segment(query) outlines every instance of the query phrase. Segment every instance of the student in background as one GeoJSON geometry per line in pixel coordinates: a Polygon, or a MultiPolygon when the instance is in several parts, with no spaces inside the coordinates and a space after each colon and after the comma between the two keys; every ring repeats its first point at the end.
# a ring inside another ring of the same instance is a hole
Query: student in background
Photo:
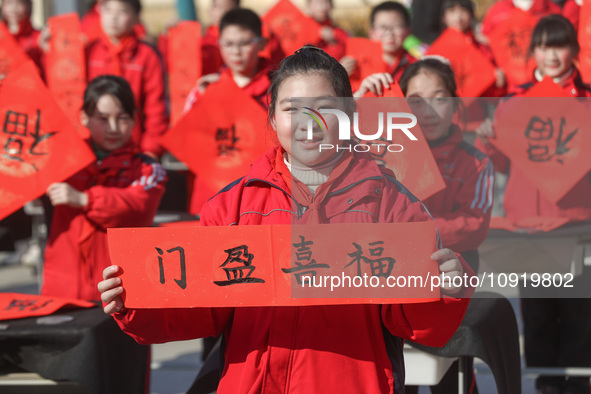
{"type": "MultiPolygon", "coordinates": [[[[81,27],[88,43],[93,41],[102,36],[102,30],[100,16],[100,12],[102,0],[95,0],[81,20],[81,27]]],[[[139,22],[134,27],[136,35],[141,39],[147,39],[148,35],[145,27],[139,22]]]]}
{"type": "MultiPolygon", "coordinates": [[[[443,26],[447,28],[451,28],[463,34],[468,42],[481,52],[495,67],[496,63],[492,52],[488,46],[479,42],[476,37],[473,30],[473,26],[475,22],[475,15],[474,4],[472,0],[443,0],[441,8],[441,13],[443,26]]],[[[506,95],[506,79],[503,71],[497,67],[495,71],[496,80],[495,85],[491,87],[480,96],[482,97],[500,97],[506,95]]]]}
{"type": "MultiPolygon", "coordinates": [[[[527,365],[545,367],[591,367],[591,299],[587,298],[535,298],[528,296],[527,289],[522,289],[521,307],[524,324],[524,346],[527,365]]],[[[591,220],[591,173],[587,174],[562,198],[555,204],[547,200],[525,174],[489,142],[495,135],[494,123],[488,119],[477,131],[476,145],[492,159],[496,170],[509,175],[505,189],[503,205],[506,217],[513,221],[532,217],[567,218],[573,223],[591,220]]],[[[591,87],[583,83],[578,71],[573,62],[579,51],[579,45],[574,27],[567,19],[560,15],[550,15],[540,20],[533,32],[529,51],[536,63],[536,69],[531,82],[521,86],[514,94],[518,97],[524,94],[545,77],[549,77],[572,97],[591,97],[591,87]]],[[[537,393],[552,394],[590,394],[589,377],[573,377],[540,375],[536,380],[537,393]]]]}
{"type": "MultiPolygon", "coordinates": [[[[391,75],[394,81],[398,81],[407,66],[415,62],[417,60],[405,50],[403,46],[404,41],[410,33],[410,16],[407,10],[402,4],[391,1],[386,1],[374,7],[371,13],[369,38],[374,41],[381,42],[382,46],[382,57],[387,69],[387,73],[391,75]]],[[[363,96],[367,91],[365,91],[355,93],[363,96]]],[[[364,89],[362,84],[359,90],[364,89]]]]}
{"type": "Polygon", "coordinates": [[[133,94],[129,85],[123,78],[112,76],[101,76],[89,83],[85,92],[83,107],[81,111],[81,123],[90,130],[91,136],[89,143],[97,156],[97,161],[64,182],[50,184],[46,192],[54,209],[44,260],[42,295],[98,301],[100,296],[95,284],[110,261],[107,243],[107,228],[151,226],[164,189],[166,174],[163,168],[151,158],[140,153],[138,147],[132,140],[132,131],[135,120],[135,106],[133,94]]]}
{"type": "Polygon", "coordinates": [[[308,13],[313,19],[321,25],[320,33],[321,41],[315,44],[316,47],[323,49],[326,53],[339,60],[345,56],[346,50],[346,41],[349,35],[346,31],[336,26],[331,18],[331,12],[333,8],[333,0],[307,0],[306,4],[308,13]]]}
{"type": "MultiPolygon", "coordinates": [[[[262,36],[262,26],[260,18],[251,10],[238,8],[230,11],[223,17],[220,23],[220,46],[222,57],[226,66],[220,73],[206,75],[200,78],[197,85],[188,96],[184,111],[189,111],[206,90],[208,86],[221,80],[229,80],[234,83],[266,109],[267,105],[267,91],[270,85],[270,68],[268,60],[260,57],[260,52],[264,49],[266,41],[262,36]]],[[[189,212],[195,214],[200,213],[203,205],[216,191],[211,189],[202,181],[197,173],[194,183],[189,212]]],[[[232,102],[232,98],[228,96],[228,103],[232,102]]]]}
{"type": "Polygon", "coordinates": [[[88,45],[86,49],[87,69],[88,80],[92,80],[98,76],[107,74],[123,76],[130,84],[138,106],[136,124],[132,134],[133,142],[138,144],[143,152],[157,159],[163,153],[163,149],[160,145],[160,137],[168,128],[169,116],[165,100],[165,79],[162,59],[157,51],[150,45],[140,40],[135,31],[141,10],[141,4],[139,0],[102,0],[100,15],[103,32],[102,36],[88,45]]]}
{"type": "Polygon", "coordinates": [[[8,29],[10,33],[16,41],[19,46],[34,62],[42,72],[42,62],[43,52],[39,45],[39,41],[40,31],[35,29],[31,24],[32,0],[2,0],[0,10],[2,22],[8,29]]]}

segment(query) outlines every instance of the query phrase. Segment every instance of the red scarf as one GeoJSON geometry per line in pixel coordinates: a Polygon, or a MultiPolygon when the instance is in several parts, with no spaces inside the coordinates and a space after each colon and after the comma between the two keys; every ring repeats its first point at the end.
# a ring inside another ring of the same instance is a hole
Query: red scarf
{"type": "Polygon", "coordinates": [[[307,186],[296,178],[292,176],[284,161],[283,149],[277,150],[276,165],[276,170],[290,187],[292,196],[298,204],[306,207],[309,212],[305,221],[297,224],[320,224],[326,221],[320,219],[320,207],[331,190],[334,183],[345,174],[354,158],[353,153],[345,151],[341,159],[336,165],[330,174],[328,180],[317,188],[313,195],[307,186]]]}
{"type": "Polygon", "coordinates": [[[123,76],[123,69],[122,65],[125,59],[123,59],[124,54],[132,51],[137,44],[138,39],[135,33],[132,33],[119,38],[117,43],[113,43],[110,38],[103,33],[103,39],[106,43],[110,53],[112,62],[111,73],[117,76],[123,76]]]}

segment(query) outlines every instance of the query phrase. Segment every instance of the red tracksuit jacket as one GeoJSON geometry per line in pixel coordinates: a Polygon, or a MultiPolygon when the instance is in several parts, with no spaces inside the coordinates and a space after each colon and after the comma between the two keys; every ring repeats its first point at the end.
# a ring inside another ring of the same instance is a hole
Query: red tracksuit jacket
{"type": "MultiPolygon", "coordinates": [[[[528,177],[515,166],[510,166],[510,160],[491,144],[485,144],[478,138],[474,144],[491,158],[497,171],[510,174],[506,185],[503,205],[506,217],[512,221],[532,217],[563,217],[570,218],[572,222],[591,219],[591,173],[588,174],[556,204],[549,202],[530,181],[528,177]]],[[[565,90],[576,97],[591,97],[591,87],[582,82],[579,72],[575,69],[563,86],[565,90]]],[[[517,96],[523,95],[536,82],[532,82],[521,86],[513,95],[517,96]]]]}
{"type": "Polygon", "coordinates": [[[458,252],[462,252],[477,249],[487,236],[492,208],[494,175],[492,163],[485,154],[463,140],[462,131],[454,124],[452,134],[445,140],[432,147],[430,147],[446,185],[445,189],[426,199],[424,203],[434,219],[444,246],[458,252]]]}
{"type": "MultiPolygon", "coordinates": [[[[225,363],[218,393],[398,393],[403,391],[402,337],[433,346],[441,346],[447,342],[462,320],[469,300],[445,297],[435,302],[418,304],[314,306],[308,307],[203,308],[186,309],[130,310],[115,315],[118,324],[139,343],[154,343],[225,334],[225,363]],[[395,348],[391,348],[392,335],[397,335],[395,348]],[[394,352],[387,353],[387,346],[394,352]]],[[[374,222],[401,222],[430,220],[421,203],[396,181],[389,170],[379,168],[369,154],[356,154],[343,175],[332,182],[328,198],[319,204],[319,215],[328,223],[374,222]]],[[[207,203],[202,214],[202,224],[224,226],[233,225],[288,224],[305,220],[309,211],[293,210],[290,188],[278,171],[286,172],[282,148],[274,147],[254,163],[246,176],[225,188],[207,203]]],[[[473,273],[465,264],[466,273],[473,273]]]]}
{"type": "Polygon", "coordinates": [[[42,295],[101,301],[96,284],[102,280],[102,271],[111,264],[107,244],[107,228],[149,226],[153,223],[153,219],[164,191],[166,176],[165,170],[157,162],[130,147],[115,151],[71,177],[67,182],[79,191],[84,191],[89,197],[88,205],[83,209],[60,205],[55,207],[44,258],[42,295]]]}
{"type": "Polygon", "coordinates": [[[124,77],[130,84],[135,97],[138,113],[136,125],[132,132],[132,141],[139,146],[143,152],[149,152],[159,156],[163,153],[163,149],[160,145],[160,137],[168,129],[169,117],[165,99],[165,79],[162,59],[154,48],[133,35],[121,40],[122,46],[118,48],[114,47],[105,35],[94,41],[86,48],[87,68],[87,76],[89,81],[101,75],[112,74],[124,77]]]}

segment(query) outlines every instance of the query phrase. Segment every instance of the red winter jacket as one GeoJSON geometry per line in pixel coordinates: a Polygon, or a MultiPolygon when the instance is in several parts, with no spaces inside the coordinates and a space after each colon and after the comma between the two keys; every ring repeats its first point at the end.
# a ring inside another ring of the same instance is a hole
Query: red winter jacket
{"type": "MultiPolygon", "coordinates": [[[[487,11],[482,21],[481,31],[485,36],[489,36],[500,23],[507,19],[512,12],[518,8],[513,4],[513,0],[499,0],[492,5],[487,11]]],[[[551,0],[534,0],[532,7],[527,12],[532,15],[537,17],[540,19],[551,14],[561,14],[562,12],[561,8],[551,0]]]]}
{"type": "MultiPolygon", "coordinates": [[[[250,96],[263,106],[266,110],[268,106],[267,99],[267,91],[270,85],[270,74],[269,61],[263,58],[259,58],[259,71],[254,75],[249,83],[240,89],[250,96]]],[[[189,212],[194,215],[199,214],[203,205],[217,192],[214,190],[196,174],[190,199],[189,212]]],[[[199,89],[196,87],[188,94],[184,110],[186,112],[190,111],[200,97],[199,89]]],[[[230,81],[234,83],[233,77],[231,72],[227,67],[222,69],[220,76],[220,81],[230,81]]]]}
{"type": "Polygon", "coordinates": [[[122,50],[117,57],[114,47],[105,35],[94,41],[86,48],[87,70],[87,77],[89,81],[101,75],[112,74],[124,77],[130,84],[135,97],[138,113],[136,125],[132,132],[132,139],[143,151],[159,156],[163,153],[163,149],[160,145],[160,137],[168,129],[169,117],[165,99],[165,79],[162,59],[156,50],[150,45],[138,39],[134,35],[125,38],[122,50]]]}
{"type": "Polygon", "coordinates": [[[487,236],[492,208],[494,175],[492,163],[485,154],[463,140],[462,132],[457,126],[453,126],[452,134],[437,145],[430,147],[445,182],[446,188],[425,200],[424,204],[433,216],[444,246],[458,252],[462,252],[477,249],[487,236]]]}
{"type": "MultiPolygon", "coordinates": [[[[81,20],[81,29],[85,36],[87,42],[89,43],[99,38],[102,34],[102,28],[100,18],[100,6],[97,2],[83,17],[81,20]]],[[[133,28],[138,37],[143,38],[147,37],[147,32],[144,26],[140,22],[133,28]]]]}
{"type": "MultiPolygon", "coordinates": [[[[591,172],[581,179],[558,203],[554,204],[548,201],[531,182],[528,177],[515,166],[510,166],[510,160],[490,143],[484,144],[481,139],[477,139],[475,145],[490,157],[497,171],[510,174],[506,185],[503,205],[506,217],[514,222],[521,219],[539,216],[548,217],[561,217],[570,218],[572,222],[591,219],[591,172]]],[[[582,82],[579,72],[575,69],[563,86],[569,93],[576,97],[591,97],[591,87],[582,82]]],[[[515,93],[516,97],[522,96],[536,82],[532,82],[521,86],[515,93]]]]}
{"type": "MultiPolygon", "coordinates": [[[[417,304],[315,306],[303,307],[207,308],[155,310],[129,310],[114,316],[122,329],[141,343],[154,343],[225,334],[225,363],[218,393],[394,393],[402,392],[402,341],[398,338],[393,340],[398,344],[392,348],[393,335],[434,346],[445,344],[461,322],[469,300],[446,297],[436,302],[417,304]],[[393,352],[387,353],[388,346],[393,352]]],[[[369,154],[357,154],[346,172],[332,184],[326,203],[320,203],[320,216],[330,223],[359,222],[400,222],[430,220],[420,202],[395,180],[389,170],[379,168],[369,154]]],[[[202,215],[202,224],[223,226],[234,225],[282,224],[305,221],[308,211],[292,210],[290,187],[277,172],[283,161],[282,149],[275,147],[262,156],[250,169],[247,176],[226,187],[205,205],[202,215]]]]}
{"type": "Polygon", "coordinates": [[[100,301],[100,294],[97,289],[97,283],[101,281],[103,270],[111,264],[107,244],[107,228],[151,226],[163,192],[166,176],[165,170],[155,161],[127,146],[116,151],[69,178],[66,182],[79,191],[84,191],[88,196],[88,205],[84,208],[74,208],[63,205],[55,206],[44,259],[42,295],[100,301]]]}
{"type": "MultiPolygon", "coordinates": [[[[24,19],[19,23],[20,27],[18,32],[14,34],[11,34],[19,46],[33,61],[41,72],[43,71],[43,50],[38,46],[38,41],[40,34],[39,30],[34,29],[29,19],[24,19]]],[[[3,20],[1,23],[5,23],[3,20]]]]}

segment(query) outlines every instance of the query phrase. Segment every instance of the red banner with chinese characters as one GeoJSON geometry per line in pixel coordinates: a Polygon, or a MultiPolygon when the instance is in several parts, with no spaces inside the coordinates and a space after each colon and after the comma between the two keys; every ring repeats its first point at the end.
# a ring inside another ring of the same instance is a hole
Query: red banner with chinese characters
{"type": "Polygon", "coordinates": [[[578,32],[578,41],[581,47],[581,48],[578,58],[578,68],[580,71],[583,81],[588,83],[591,82],[591,1],[585,0],[580,8],[580,12],[578,32]]]}
{"type": "Polygon", "coordinates": [[[266,26],[272,31],[279,40],[283,51],[286,56],[292,55],[298,49],[307,44],[317,44],[320,40],[320,24],[305,14],[289,0],[279,0],[274,6],[269,9],[261,19],[266,26]]]}
{"type": "MultiPolygon", "coordinates": [[[[490,140],[497,148],[511,160],[512,166],[518,167],[551,203],[556,203],[565,195],[591,170],[591,157],[587,149],[591,144],[591,135],[588,124],[589,102],[567,97],[516,97],[503,102],[497,110],[497,119],[495,127],[496,138],[490,140]]],[[[537,85],[533,89],[541,90],[548,85],[555,85],[550,79],[537,85]]]]}
{"type": "Polygon", "coordinates": [[[188,21],[184,21],[169,29],[168,34],[168,57],[169,73],[169,92],[171,104],[171,124],[174,125],[182,116],[184,112],[184,107],[187,97],[191,91],[197,84],[197,82],[202,73],[201,40],[201,27],[198,22],[188,21]]]}
{"type": "Polygon", "coordinates": [[[532,77],[535,64],[533,58],[528,58],[528,52],[532,33],[538,20],[538,18],[528,13],[516,8],[507,19],[500,23],[491,34],[489,38],[489,43],[498,65],[505,72],[509,86],[517,86],[529,82],[532,77]]]}
{"type": "MultiPolygon", "coordinates": [[[[399,124],[412,124],[410,119],[397,116],[389,119],[388,113],[413,114],[405,98],[401,97],[402,93],[398,84],[392,84],[383,98],[364,97],[356,101],[359,115],[359,131],[365,135],[374,134],[380,128],[379,121],[381,115],[382,123],[382,136],[376,140],[355,142],[371,147],[369,151],[379,164],[383,165],[392,170],[399,181],[421,200],[425,199],[445,188],[445,184],[430,148],[418,124],[406,129],[417,140],[412,140],[400,127],[392,129],[392,140],[387,140],[387,132],[390,123],[399,124]]],[[[357,147],[361,150],[365,148],[357,147]]]]}
{"type": "Polygon", "coordinates": [[[440,298],[439,287],[431,288],[431,278],[439,275],[438,264],[429,257],[436,249],[436,230],[433,222],[318,225],[302,226],[279,225],[114,229],[108,229],[111,262],[123,268],[122,280],[126,308],[274,306],[290,306],[374,303],[425,302],[440,298]]]}
{"type": "Polygon", "coordinates": [[[33,63],[29,62],[20,68],[11,72],[0,86],[0,171],[0,220],[30,201],[44,194],[51,183],[63,181],[90,164],[96,159],[90,148],[80,137],[74,127],[59,107],[50,91],[45,86],[39,76],[33,63]]]}
{"type": "Polygon", "coordinates": [[[20,48],[4,23],[0,23],[0,76],[6,76],[12,71],[18,68],[30,60],[26,53],[20,48]]]}
{"type": "Polygon", "coordinates": [[[38,316],[42,316],[49,315],[63,308],[88,308],[96,306],[94,303],[81,300],[27,294],[11,293],[0,293],[0,321],[24,318],[38,316]]]}
{"type": "Polygon", "coordinates": [[[354,58],[357,63],[357,67],[353,74],[350,77],[352,88],[354,92],[358,90],[363,80],[368,76],[375,73],[382,73],[387,72],[387,66],[382,57],[382,46],[381,42],[376,42],[366,38],[356,37],[348,37],[346,44],[346,55],[354,58]]]}
{"type": "Polygon", "coordinates": [[[162,145],[178,159],[187,164],[191,171],[195,173],[215,191],[219,190],[247,173],[248,169],[272,144],[267,125],[267,114],[263,107],[236,85],[229,77],[209,86],[193,107],[161,140],[162,145]]]}
{"type": "Polygon", "coordinates": [[[49,18],[48,25],[51,31],[50,48],[46,58],[46,73],[47,85],[54,95],[59,105],[83,138],[90,138],[89,131],[80,124],[80,113],[83,103],[84,92],[86,87],[86,66],[83,36],[78,13],[69,13],[49,18]]]}
{"type": "Polygon", "coordinates": [[[495,68],[487,58],[471,43],[469,38],[454,29],[447,28],[428,49],[427,55],[439,55],[448,59],[455,76],[460,97],[479,97],[490,87],[496,82],[495,68]]]}

